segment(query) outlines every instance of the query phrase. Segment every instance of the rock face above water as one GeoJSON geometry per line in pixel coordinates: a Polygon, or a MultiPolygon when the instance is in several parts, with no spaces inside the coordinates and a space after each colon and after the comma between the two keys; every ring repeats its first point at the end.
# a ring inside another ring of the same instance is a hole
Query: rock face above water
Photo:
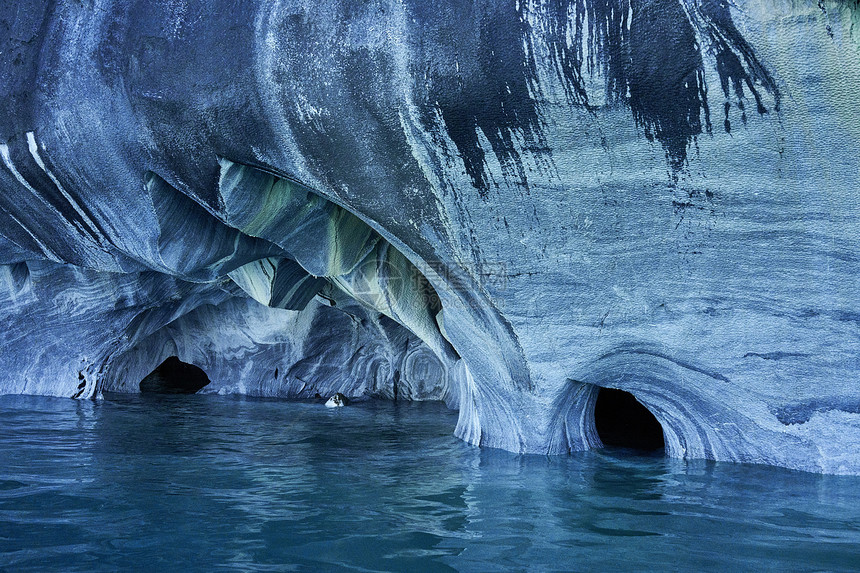
{"type": "Polygon", "coordinates": [[[443,400],[461,412],[455,434],[471,443],[523,452],[558,453],[600,446],[593,408],[601,387],[628,391],[660,421],[669,456],[775,464],[810,471],[860,474],[860,203],[856,198],[860,176],[860,10],[856,2],[801,3],[775,0],[565,0],[448,2],[98,1],[60,3],[33,1],[0,6],[0,317],[0,391],[91,398],[104,391],[138,391],[140,382],[169,356],[201,368],[212,382],[201,391],[299,398],[334,395],[443,400]]]}

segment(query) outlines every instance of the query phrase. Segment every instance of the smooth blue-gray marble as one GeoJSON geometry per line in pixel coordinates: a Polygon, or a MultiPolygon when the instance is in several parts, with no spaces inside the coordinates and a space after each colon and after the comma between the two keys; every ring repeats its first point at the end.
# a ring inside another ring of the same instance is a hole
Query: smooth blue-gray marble
{"type": "Polygon", "coordinates": [[[860,474],[860,204],[856,199],[860,177],[860,9],[856,1],[724,0],[492,0],[467,1],[89,0],[74,2],[27,1],[0,6],[0,391],[95,398],[104,390],[137,392],[139,381],[170,355],[203,368],[212,382],[202,391],[302,398],[333,395],[443,400],[460,411],[456,434],[471,443],[523,452],[556,453],[601,446],[592,415],[600,386],[627,390],[652,411],[663,427],[669,456],[772,464],[816,472],[860,474]]]}

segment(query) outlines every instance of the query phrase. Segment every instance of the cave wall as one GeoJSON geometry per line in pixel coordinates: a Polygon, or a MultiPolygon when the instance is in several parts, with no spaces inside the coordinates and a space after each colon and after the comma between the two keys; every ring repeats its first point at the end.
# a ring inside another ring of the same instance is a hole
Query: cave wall
{"type": "Polygon", "coordinates": [[[393,397],[396,381],[445,372],[439,384],[405,383],[403,397],[442,397],[461,412],[456,434],[471,443],[523,452],[558,453],[601,445],[591,420],[598,386],[632,392],[662,423],[670,456],[767,463],[813,471],[860,474],[860,384],[858,380],[858,212],[860,59],[858,3],[775,0],[563,0],[447,2],[110,1],[32,2],[0,7],[0,97],[0,264],[2,391],[92,397],[104,389],[127,390],[172,353],[205,369],[213,383],[205,390],[303,398],[312,389],[393,397]]]}

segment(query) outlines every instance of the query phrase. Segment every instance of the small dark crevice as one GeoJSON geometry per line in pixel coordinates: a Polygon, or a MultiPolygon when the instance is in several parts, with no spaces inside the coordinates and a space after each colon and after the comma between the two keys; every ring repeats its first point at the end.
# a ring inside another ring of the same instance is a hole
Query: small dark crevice
{"type": "Polygon", "coordinates": [[[75,399],[79,398],[83,393],[86,387],[87,382],[85,377],[83,371],[79,371],[79,375],[78,377],[79,383],[77,387],[77,391],[72,395],[72,398],[75,399]]]}
{"type": "Polygon", "coordinates": [[[608,388],[600,388],[594,412],[596,429],[601,440],[605,446],[621,447],[645,451],[651,451],[665,449],[665,444],[662,426],[652,413],[631,394],[620,390],[608,388]]]}
{"type": "Polygon", "coordinates": [[[211,382],[204,371],[196,366],[180,361],[177,356],[170,356],[141,381],[139,387],[141,393],[176,394],[194,394],[211,382]]]}
{"type": "Polygon", "coordinates": [[[763,353],[749,352],[745,354],[743,358],[754,357],[760,358],[766,360],[781,360],[787,358],[805,358],[811,355],[807,353],[801,353],[778,351],[777,352],[763,353]]]}

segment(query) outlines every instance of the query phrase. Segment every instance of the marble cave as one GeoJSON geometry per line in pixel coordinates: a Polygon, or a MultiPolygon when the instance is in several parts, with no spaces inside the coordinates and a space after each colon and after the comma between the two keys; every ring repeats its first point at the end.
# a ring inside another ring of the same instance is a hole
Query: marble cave
{"type": "Polygon", "coordinates": [[[612,412],[633,407],[653,433],[641,446],[662,449],[668,457],[763,464],[826,474],[860,474],[860,4],[853,1],[729,0],[319,0],[24,0],[0,5],[0,393],[100,400],[106,393],[202,393],[307,400],[341,394],[347,399],[438,400],[459,413],[454,435],[471,444],[521,453],[559,455],[625,441],[612,412]]]}

